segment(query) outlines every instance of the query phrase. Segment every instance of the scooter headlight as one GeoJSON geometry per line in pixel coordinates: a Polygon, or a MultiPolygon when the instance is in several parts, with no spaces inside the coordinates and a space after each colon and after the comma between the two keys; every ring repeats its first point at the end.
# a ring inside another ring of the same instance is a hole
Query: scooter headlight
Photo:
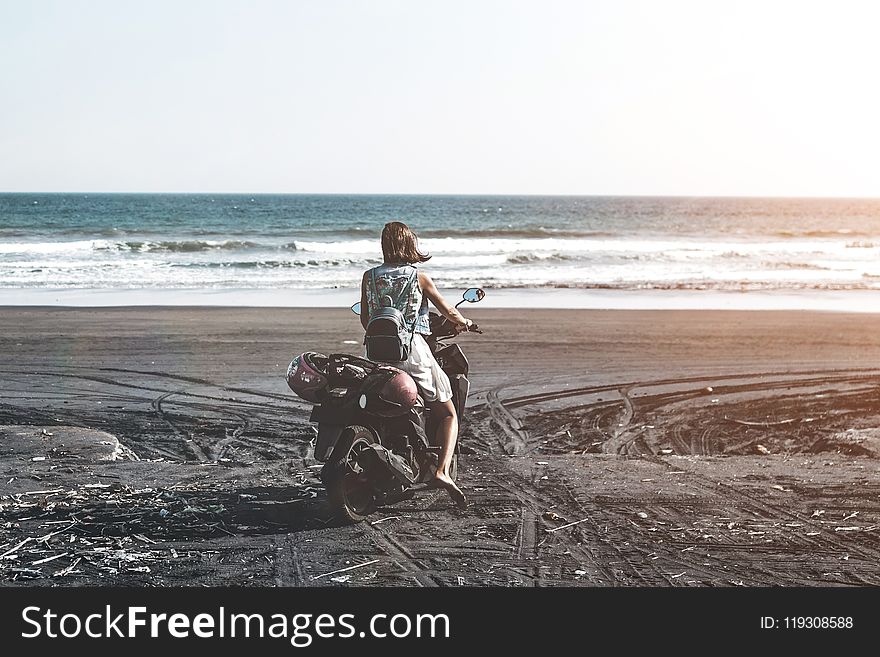
{"type": "Polygon", "coordinates": [[[367,396],[366,394],[362,394],[359,399],[358,402],[360,408],[362,409],[366,409],[367,403],[367,396]]]}

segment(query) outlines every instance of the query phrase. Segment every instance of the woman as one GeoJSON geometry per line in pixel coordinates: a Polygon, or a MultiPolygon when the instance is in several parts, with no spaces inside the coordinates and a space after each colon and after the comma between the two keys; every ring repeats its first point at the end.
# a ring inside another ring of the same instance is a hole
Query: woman
{"type": "Polygon", "coordinates": [[[364,273],[361,288],[361,308],[368,309],[359,316],[365,330],[371,316],[381,304],[382,297],[389,297],[392,303],[402,302],[401,295],[407,294],[404,315],[408,326],[415,324],[409,359],[393,365],[407,372],[414,378],[437,426],[436,435],[441,447],[439,462],[432,484],[445,489],[458,507],[465,508],[467,503],[465,496],[448,474],[458,433],[458,422],[452,401],[452,390],[450,382],[432,354],[424,336],[430,335],[428,316],[428,299],[432,302],[438,311],[455,325],[459,331],[467,330],[472,323],[442,297],[429,276],[416,268],[417,264],[427,261],[432,256],[419,252],[416,236],[408,226],[400,222],[389,222],[384,227],[380,238],[385,263],[364,273]],[[416,271],[418,285],[407,285],[416,271]]]}

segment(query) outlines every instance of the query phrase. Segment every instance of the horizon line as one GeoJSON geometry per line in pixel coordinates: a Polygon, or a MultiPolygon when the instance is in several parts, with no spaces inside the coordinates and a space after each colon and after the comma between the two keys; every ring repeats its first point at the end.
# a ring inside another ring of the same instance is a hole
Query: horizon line
{"type": "Polygon", "coordinates": [[[536,197],[607,198],[665,198],[674,199],[695,198],[716,199],[823,200],[880,200],[880,196],[821,195],[811,196],[782,194],[762,195],[740,194],[621,194],[577,193],[492,193],[418,192],[290,192],[216,191],[56,191],[35,190],[17,191],[0,190],[0,195],[25,195],[29,194],[58,195],[140,195],[243,196],[390,196],[417,197],[536,197]]]}

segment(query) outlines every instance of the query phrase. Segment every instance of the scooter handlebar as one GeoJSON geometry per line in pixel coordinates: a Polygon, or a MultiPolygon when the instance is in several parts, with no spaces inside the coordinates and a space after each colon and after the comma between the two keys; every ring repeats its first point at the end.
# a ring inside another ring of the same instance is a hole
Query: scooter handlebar
{"type": "Polygon", "coordinates": [[[482,333],[477,324],[471,321],[466,329],[462,329],[446,318],[432,311],[430,323],[433,335],[437,338],[453,337],[464,332],[482,333]]]}
{"type": "Polygon", "coordinates": [[[482,332],[479,328],[477,324],[471,321],[471,323],[464,329],[460,329],[456,328],[456,335],[466,332],[472,332],[482,334],[482,332]]]}

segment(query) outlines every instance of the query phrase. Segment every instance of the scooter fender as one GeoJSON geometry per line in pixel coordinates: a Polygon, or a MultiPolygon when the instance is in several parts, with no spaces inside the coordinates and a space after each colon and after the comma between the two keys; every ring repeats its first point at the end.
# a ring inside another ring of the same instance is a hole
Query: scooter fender
{"type": "Polygon", "coordinates": [[[332,424],[321,423],[318,428],[318,433],[315,446],[314,453],[315,458],[321,462],[326,462],[332,453],[335,446],[345,426],[332,424]]]}
{"type": "Polygon", "coordinates": [[[459,374],[455,376],[452,383],[456,406],[456,411],[460,421],[463,417],[466,404],[469,393],[469,379],[464,375],[459,374]]]}

